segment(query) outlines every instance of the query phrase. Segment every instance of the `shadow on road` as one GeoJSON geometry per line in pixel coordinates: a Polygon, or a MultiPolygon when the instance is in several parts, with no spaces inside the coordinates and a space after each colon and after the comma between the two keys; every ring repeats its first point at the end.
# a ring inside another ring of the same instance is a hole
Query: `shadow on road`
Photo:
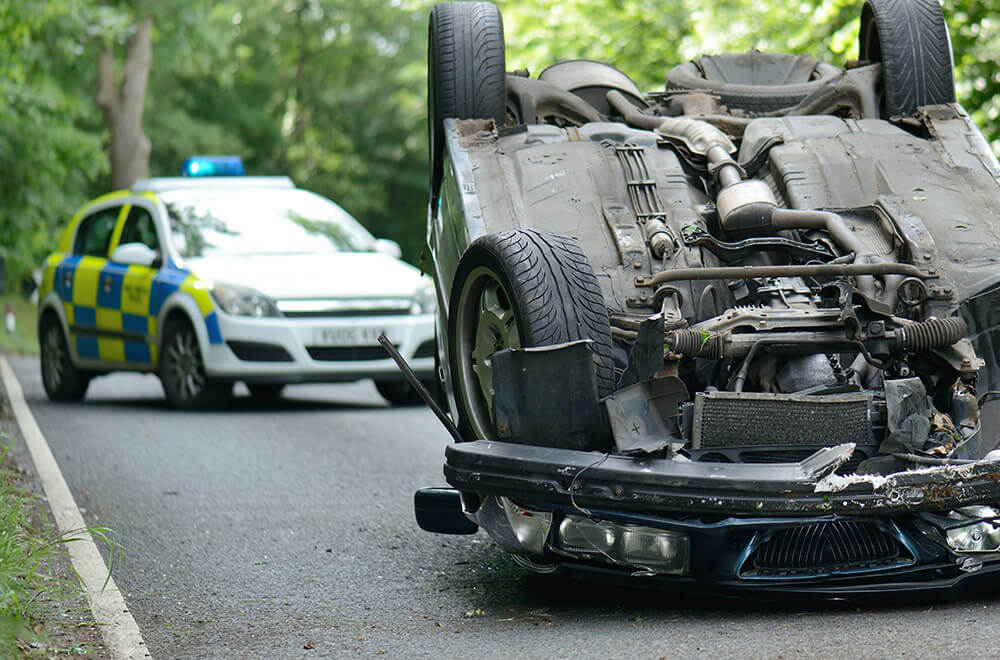
{"type": "Polygon", "coordinates": [[[658,588],[639,579],[625,582],[583,579],[561,575],[538,575],[516,567],[498,548],[481,548],[474,559],[463,564],[468,571],[440,570],[439,586],[454,592],[466,592],[477,606],[491,613],[506,612],[531,616],[540,612],[554,619],[574,619],[587,615],[634,615],[639,619],[697,618],[712,615],[730,618],[749,619],[811,614],[819,615],[853,611],[871,613],[923,612],[940,605],[959,603],[968,607],[994,606],[998,599],[990,596],[986,585],[980,593],[949,598],[919,597],[904,593],[894,595],[878,594],[853,600],[823,598],[814,595],[784,596],[747,593],[737,597],[718,595],[694,584],[683,592],[658,588]]]}
{"type": "MultiPolygon", "coordinates": [[[[287,396],[271,401],[260,401],[248,396],[235,396],[222,406],[192,411],[177,410],[169,406],[164,398],[149,398],[93,397],[79,403],[59,402],[61,407],[77,406],[82,409],[98,407],[126,410],[144,409],[169,413],[184,414],[227,414],[238,413],[245,414],[308,411],[369,410],[387,410],[391,408],[384,404],[370,402],[327,400],[312,398],[298,398],[287,396]]],[[[402,408],[409,411],[414,408],[402,408]]]]}

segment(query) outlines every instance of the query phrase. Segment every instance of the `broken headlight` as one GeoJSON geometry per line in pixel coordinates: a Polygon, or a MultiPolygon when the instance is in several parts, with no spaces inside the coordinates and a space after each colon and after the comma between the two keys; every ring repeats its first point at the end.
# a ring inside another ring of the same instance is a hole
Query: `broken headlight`
{"type": "Polygon", "coordinates": [[[504,512],[517,541],[525,550],[540,556],[544,551],[545,542],[548,536],[552,521],[552,513],[525,508],[514,503],[505,497],[500,497],[504,512]]]}
{"type": "Polygon", "coordinates": [[[649,573],[682,575],[687,573],[690,559],[690,541],[687,534],[639,525],[621,524],[574,515],[566,515],[558,526],[556,542],[557,548],[568,554],[596,555],[617,564],[632,566],[649,573]]]}
{"type": "Polygon", "coordinates": [[[950,547],[959,552],[971,552],[984,553],[1000,552],[1000,524],[996,519],[1000,517],[996,509],[986,506],[967,506],[949,513],[948,518],[959,521],[968,520],[968,524],[952,528],[947,530],[947,539],[950,547]]]}

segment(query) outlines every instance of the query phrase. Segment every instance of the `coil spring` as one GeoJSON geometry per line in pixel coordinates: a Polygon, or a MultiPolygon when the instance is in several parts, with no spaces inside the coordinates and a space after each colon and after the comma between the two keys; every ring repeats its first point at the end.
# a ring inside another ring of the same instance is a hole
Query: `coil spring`
{"type": "Polygon", "coordinates": [[[702,331],[690,329],[678,329],[666,334],[666,347],[672,352],[687,356],[702,357],[710,359],[721,359],[723,355],[723,347],[721,335],[711,335],[702,331]]]}
{"type": "Polygon", "coordinates": [[[951,346],[966,336],[967,332],[967,324],[963,319],[955,317],[940,319],[930,319],[911,325],[904,326],[897,330],[897,336],[903,350],[908,352],[915,353],[951,346]]]}

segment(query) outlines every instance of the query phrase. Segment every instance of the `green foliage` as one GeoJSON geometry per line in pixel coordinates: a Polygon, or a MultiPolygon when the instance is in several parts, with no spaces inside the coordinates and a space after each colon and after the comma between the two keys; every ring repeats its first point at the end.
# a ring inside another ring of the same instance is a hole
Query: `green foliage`
{"type": "Polygon", "coordinates": [[[240,153],[250,174],[289,174],[298,184],[334,199],[376,234],[400,241],[409,257],[415,258],[421,249],[426,198],[425,71],[426,18],[420,4],[374,0],[347,3],[328,0],[289,2],[274,0],[241,4],[234,12],[218,12],[214,40],[227,46],[200,67],[179,72],[157,67],[151,87],[147,131],[153,138],[152,174],[173,175],[184,157],[193,153],[240,153]]]}
{"type": "Polygon", "coordinates": [[[91,107],[81,83],[80,59],[88,29],[99,24],[84,0],[0,0],[0,80],[0,201],[0,254],[6,257],[11,280],[20,277],[50,246],[53,235],[90,191],[91,184],[107,167],[99,135],[83,121],[91,107]]]}

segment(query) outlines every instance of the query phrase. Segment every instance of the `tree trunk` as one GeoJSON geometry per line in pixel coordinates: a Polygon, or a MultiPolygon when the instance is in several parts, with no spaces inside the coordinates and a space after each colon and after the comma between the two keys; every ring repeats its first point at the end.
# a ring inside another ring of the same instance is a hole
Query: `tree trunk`
{"type": "Polygon", "coordinates": [[[114,56],[110,48],[99,58],[99,74],[97,102],[103,111],[111,134],[109,151],[114,189],[118,190],[130,188],[137,179],[148,176],[151,143],[141,128],[145,96],[152,59],[152,19],[147,17],[137,23],[135,31],[128,40],[127,55],[124,63],[121,84],[117,86],[114,56]]]}

